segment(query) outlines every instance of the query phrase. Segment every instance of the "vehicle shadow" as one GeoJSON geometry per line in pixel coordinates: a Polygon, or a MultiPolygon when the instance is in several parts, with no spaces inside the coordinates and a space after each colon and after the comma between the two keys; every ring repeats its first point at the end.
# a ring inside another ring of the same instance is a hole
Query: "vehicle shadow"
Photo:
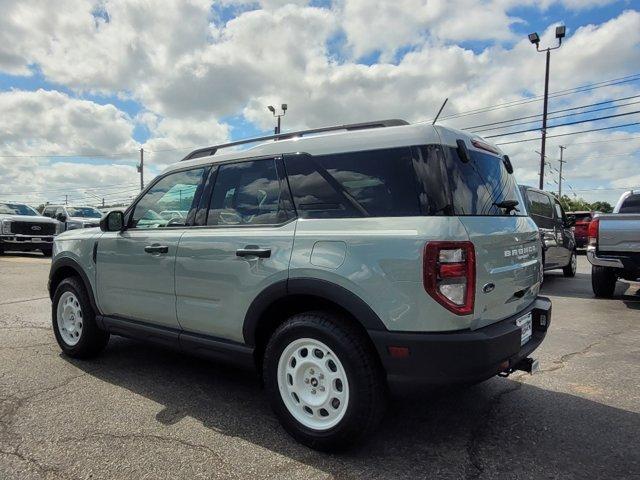
{"type": "MultiPolygon", "coordinates": [[[[427,389],[393,398],[387,415],[379,431],[363,446],[343,454],[328,455],[313,451],[295,442],[281,428],[268,406],[266,398],[255,375],[159,348],[124,339],[114,338],[102,357],[88,363],[61,357],[94,377],[146,398],[163,406],[154,420],[167,427],[188,416],[200,422],[215,435],[222,434],[241,439],[339,478],[504,478],[630,478],[639,471],[640,451],[635,447],[640,441],[640,414],[614,408],[568,394],[543,389],[517,381],[495,378],[474,387],[427,389]]],[[[100,408],[108,408],[109,402],[104,400],[100,408]]]]}

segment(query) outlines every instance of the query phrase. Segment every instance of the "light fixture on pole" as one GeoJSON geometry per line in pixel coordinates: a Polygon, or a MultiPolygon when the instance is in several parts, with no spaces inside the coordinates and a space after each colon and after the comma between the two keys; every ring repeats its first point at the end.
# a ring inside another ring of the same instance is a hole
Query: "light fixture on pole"
{"type": "Polygon", "coordinates": [[[281,133],[281,117],[285,116],[288,108],[288,104],[282,104],[281,107],[282,112],[281,114],[277,114],[274,106],[270,105],[267,107],[269,111],[273,114],[273,116],[277,118],[277,124],[274,130],[274,134],[278,135],[279,134],[281,133]]]}
{"type": "Polygon", "coordinates": [[[563,24],[556,27],[555,36],[559,43],[554,47],[548,47],[545,49],[540,49],[540,36],[535,32],[528,35],[529,41],[536,46],[536,50],[539,52],[546,52],[545,86],[544,91],[544,98],[542,127],[540,161],[539,189],[543,189],[544,183],[544,167],[546,143],[547,114],[548,110],[548,89],[549,81],[550,59],[550,52],[560,47],[566,34],[566,28],[563,24]]]}

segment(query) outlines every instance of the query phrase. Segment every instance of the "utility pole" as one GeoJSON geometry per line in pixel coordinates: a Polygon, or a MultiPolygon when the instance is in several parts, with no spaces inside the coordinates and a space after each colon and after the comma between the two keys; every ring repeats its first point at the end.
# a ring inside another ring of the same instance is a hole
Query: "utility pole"
{"type": "Polygon", "coordinates": [[[563,163],[566,163],[563,159],[563,150],[566,149],[566,146],[559,145],[560,151],[560,157],[559,164],[560,162],[559,173],[559,186],[558,197],[561,198],[562,196],[562,182],[563,176],[562,178],[563,163]]]}
{"type": "Polygon", "coordinates": [[[562,38],[564,38],[566,33],[566,26],[562,25],[556,27],[555,34],[558,44],[557,46],[544,49],[539,49],[540,37],[536,32],[529,34],[528,39],[529,37],[530,42],[536,46],[536,51],[541,52],[546,51],[546,57],[545,82],[544,93],[543,114],[541,136],[540,170],[539,188],[542,190],[544,186],[544,176],[546,141],[547,118],[548,108],[548,92],[551,50],[554,50],[560,47],[562,43],[562,38]]]}
{"type": "Polygon", "coordinates": [[[69,204],[68,203],[68,196],[69,195],[65,194],[65,205],[69,204]]]}
{"type": "Polygon", "coordinates": [[[140,162],[138,166],[137,165],[137,170],[140,174],[140,184],[141,192],[144,188],[144,174],[143,170],[144,166],[144,152],[143,148],[140,148],[140,162]]]}

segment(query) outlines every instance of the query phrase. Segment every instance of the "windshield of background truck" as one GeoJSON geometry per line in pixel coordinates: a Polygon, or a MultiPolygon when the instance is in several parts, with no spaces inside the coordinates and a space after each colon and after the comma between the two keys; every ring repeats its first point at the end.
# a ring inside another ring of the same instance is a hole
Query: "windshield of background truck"
{"type": "Polygon", "coordinates": [[[31,216],[38,216],[39,214],[37,211],[27,205],[21,204],[0,203],[0,214],[18,215],[31,216]]]}
{"type": "Polygon", "coordinates": [[[504,216],[511,215],[526,216],[525,206],[522,200],[513,174],[509,174],[504,165],[502,158],[492,154],[471,150],[469,152],[472,160],[465,164],[460,158],[455,147],[445,147],[446,151],[445,159],[446,171],[452,198],[455,215],[464,216],[504,216]],[[517,211],[499,207],[498,204],[507,201],[518,201],[517,211]]]}
{"type": "Polygon", "coordinates": [[[72,217],[95,218],[101,218],[102,214],[96,209],[89,207],[68,207],[67,210],[70,216],[72,217]]]}
{"type": "Polygon", "coordinates": [[[626,198],[623,203],[620,209],[619,213],[640,213],[640,194],[633,194],[626,198]]]}

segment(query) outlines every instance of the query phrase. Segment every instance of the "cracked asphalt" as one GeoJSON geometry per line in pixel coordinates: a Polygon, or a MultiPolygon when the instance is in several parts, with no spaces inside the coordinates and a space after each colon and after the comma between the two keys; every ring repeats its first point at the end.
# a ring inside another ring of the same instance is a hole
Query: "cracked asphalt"
{"type": "Polygon", "coordinates": [[[548,273],[543,292],[553,299],[553,321],[546,341],[537,352],[542,371],[534,376],[515,374],[506,379],[496,377],[477,386],[410,391],[394,397],[381,429],[365,446],[341,455],[320,454],[294,443],[282,430],[270,410],[254,375],[121,338],[113,338],[103,355],[96,360],[80,362],[61,356],[50,327],[50,304],[45,287],[50,260],[34,254],[0,256],[0,479],[14,479],[315,478],[572,479],[640,479],[640,285],[619,282],[615,300],[594,299],[591,292],[588,261],[581,255],[577,277],[569,280],[554,272],[548,273]]]}

